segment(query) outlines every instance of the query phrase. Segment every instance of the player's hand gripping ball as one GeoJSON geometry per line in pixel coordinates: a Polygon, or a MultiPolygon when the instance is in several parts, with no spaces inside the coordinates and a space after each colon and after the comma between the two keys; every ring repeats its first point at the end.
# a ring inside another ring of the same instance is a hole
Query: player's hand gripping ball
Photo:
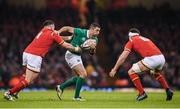
{"type": "Polygon", "coordinates": [[[90,54],[94,54],[96,50],[96,40],[92,39],[88,39],[80,46],[82,47],[84,51],[88,51],[90,54]]]}

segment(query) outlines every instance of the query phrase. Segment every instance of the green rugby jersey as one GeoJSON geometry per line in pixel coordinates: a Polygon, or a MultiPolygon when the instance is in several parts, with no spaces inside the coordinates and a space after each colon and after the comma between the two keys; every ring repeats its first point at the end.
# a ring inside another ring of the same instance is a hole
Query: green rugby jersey
{"type": "MultiPolygon", "coordinates": [[[[84,43],[87,39],[89,39],[87,35],[87,31],[89,30],[86,29],[74,28],[73,40],[72,38],[71,43],[73,46],[79,46],[84,43]]],[[[94,37],[91,38],[96,40],[96,43],[98,43],[98,39],[95,35],[94,37]]]]}

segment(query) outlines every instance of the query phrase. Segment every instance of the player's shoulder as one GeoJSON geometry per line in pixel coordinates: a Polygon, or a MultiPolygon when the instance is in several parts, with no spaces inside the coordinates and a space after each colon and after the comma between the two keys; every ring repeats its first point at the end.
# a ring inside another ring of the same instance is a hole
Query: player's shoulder
{"type": "Polygon", "coordinates": [[[48,28],[44,28],[40,31],[53,31],[53,30],[48,28]]]}
{"type": "Polygon", "coordinates": [[[131,37],[130,40],[131,42],[134,41],[141,39],[142,36],[138,35],[131,37]]]}
{"type": "Polygon", "coordinates": [[[55,31],[51,29],[45,28],[45,29],[41,31],[45,32],[45,34],[51,37],[59,35],[55,32],[55,31]]]}
{"type": "Polygon", "coordinates": [[[138,39],[142,36],[139,35],[135,35],[137,36],[133,36],[132,39],[138,39]]]}
{"type": "Polygon", "coordinates": [[[46,28],[44,28],[40,31],[47,34],[50,34],[54,32],[52,29],[46,28]]]}
{"type": "Polygon", "coordinates": [[[74,29],[76,29],[82,31],[88,31],[88,29],[84,28],[78,28],[80,27],[74,29]]]}
{"type": "Polygon", "coordinates": [[[79,31],[87,31],[87,29],[81,28],[74,28],[75,32],[76,30],[79,31]]]}
{"type": "Polygon", "coordinates": [[[77,35],[86,35],[87,31],[87,29],[78,28],[74,28],[74,33],[77,35]]]}

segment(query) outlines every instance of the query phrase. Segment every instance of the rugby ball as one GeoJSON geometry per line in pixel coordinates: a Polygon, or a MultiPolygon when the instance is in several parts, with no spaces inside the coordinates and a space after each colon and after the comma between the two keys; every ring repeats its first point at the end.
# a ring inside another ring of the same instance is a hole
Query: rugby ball
{"type": "Polygon", "coordinates": [[[94,39],[87,39],[82,45],[83,49],[84,48],[90,49],[92,45],[96,45],[96,40],[94,39]]]}

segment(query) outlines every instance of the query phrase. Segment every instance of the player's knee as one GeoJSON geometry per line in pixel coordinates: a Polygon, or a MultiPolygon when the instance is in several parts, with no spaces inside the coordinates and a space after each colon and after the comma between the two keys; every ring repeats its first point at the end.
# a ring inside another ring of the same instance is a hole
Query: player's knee
{"type": "Polygon", "coordinates": [[[86,78],[87,77],[87,73],[86,72],[82,72],[79,76],[83,78],[86,78]]]}
{"type": "Polygon", "coordinates": [[[152,74],[155,78],[156,79],[160,77],[161,75],[161,73],[160,72],[156,72],[152,74]]]}
{"type": "Polygon", "coordinates": [[[135,73],[135,70],[134,72],[132,68],[128,70],[128,74],[131,75],[129,74],[135,73]]]}
{"type": "Polygon", "coordinates": [[[26,81],[29,85],[32,81],[30,79],[25,78],[26,81]]]}
{"type": "Polygon", "coordinates": [[[140,73],[141,71],[141,70],[138,64],[136,62],[135,65],[134,63],[132,67],[128,72],[128,74],[135,73],[140,73]]]}

